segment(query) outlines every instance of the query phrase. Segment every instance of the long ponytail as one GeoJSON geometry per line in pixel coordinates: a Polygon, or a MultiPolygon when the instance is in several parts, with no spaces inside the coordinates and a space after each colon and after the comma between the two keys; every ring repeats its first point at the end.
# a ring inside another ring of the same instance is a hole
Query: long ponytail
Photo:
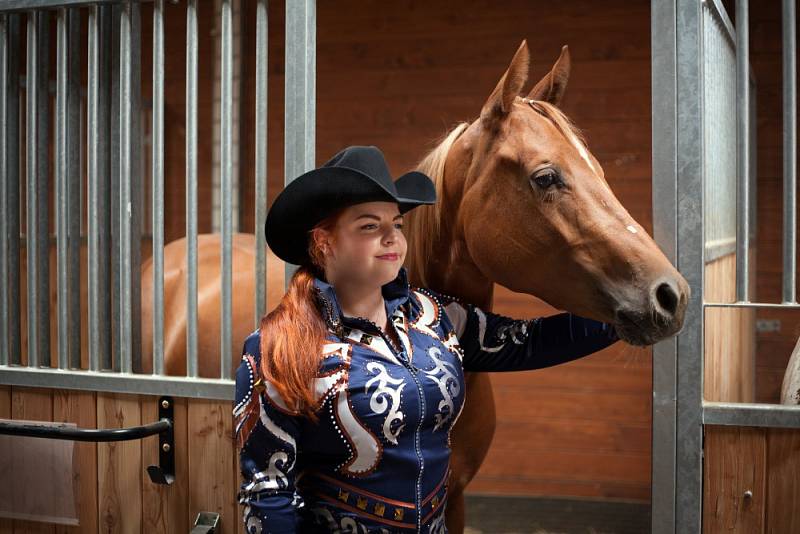
{"type": "Polygon", "coordinates": [[[324,278],[324,259],[319,240],[321,230],[331,233],[344,209],[340,210],[319,223],[310,231],[309,246],[310,265],[300,265],[292,277],[286,293],[278,305],[260,320],[260,345],[261,353],[260,370],[263,377],[273,385],[288,407],[316,423],[319,417],[314,413],[314,380],[317,375],[322,352],[322,347],[326,340],[327,328],[315,301],[314,277],[324,278]]]}

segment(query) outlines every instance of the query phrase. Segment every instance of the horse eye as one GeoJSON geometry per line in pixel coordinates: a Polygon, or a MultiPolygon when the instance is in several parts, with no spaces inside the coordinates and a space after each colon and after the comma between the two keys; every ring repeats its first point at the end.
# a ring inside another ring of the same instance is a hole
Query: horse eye
{"type": "Polygon", "coordinates": [[[555,169],[549,168],[537,174],[532,177],[532,181],[536,183],[537,186],[543,189],[546,189],[558,183],[560,178],[558,173],[555,169]]]}

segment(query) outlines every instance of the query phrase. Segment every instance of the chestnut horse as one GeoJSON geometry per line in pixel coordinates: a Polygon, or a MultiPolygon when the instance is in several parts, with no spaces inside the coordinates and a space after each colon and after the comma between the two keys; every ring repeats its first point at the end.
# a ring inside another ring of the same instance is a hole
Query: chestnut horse
{"type": "MultiPolygon", "coordinates": [[[[680,331],[690,287],[643,228],[625,210],[606,183],[603,169],[557,106],[569,79],[569,54],[566,46],[552,69],[525,97],[520,96],[528,75],[529,53],[524,40],[507,70],[483,106],[478,120],[457,126],[418,166],[436,182],[438,201],[434,206],[422,206],[406,215],[409,246],[406,263],[412,283],[459,297],[491,311],[494,283],[538,297],[557,308],[614,324],[622,340],[634,345],[647,346],[680,331]]],[[[493,395],[487,373],[467,373],[467,400],[452,435],[452,474],[446,521],[449,533],[464,532],[463,490],[479,469],[492,440],[495,421],[493,395]]],[[[201,376],[218,376],[219,363],[219,298],[220,236],[199,235],[199,367],[201,376]]],[[[165,364],[168,373],[182,374],[185,369],[185,240],[178,240],[165,247],[165,304],[169,321],[165,326],[165,364]]],[[[253,236],[237,234],[234,241],[233,316],[232,370],[238,363],[243,339],[256,327],[253,311],[255,245],[253,236]]],[[[142,269],[143,363],[151,358],[150,301],[152,290],[152,264],[148,260],[142,269]]],[[[272,255],[267,269],[280,274],[270,277],[272,294],[279,295],[284,285],[280,264],[272,255]]]]}

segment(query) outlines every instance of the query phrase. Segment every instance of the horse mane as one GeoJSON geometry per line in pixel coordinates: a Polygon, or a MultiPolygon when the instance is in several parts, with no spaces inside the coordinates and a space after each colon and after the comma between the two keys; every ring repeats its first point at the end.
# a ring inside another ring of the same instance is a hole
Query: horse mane
{"type": "Polygon", "coordinates": [[[557,129],[566,139],[571,141],[574,137],[583,147],[588,149],[585,138],[581,130],[556,106],[545,101],[526,99],[525,101],[538,113],[552,122],[557,129]]]}
{"type": "Polygon", "coordinates": [[[443,187],[445,164],[449,151],[456,140],[471,123],[461,122],[445,134],[434,148],[417,163],[416,170],[425,174],[430,177],[435,186],[437,200],[436,204],[420,206],[410,211],[405,217],[408,236],[414,236],[410,240],[406,266],[415,285],[424,287],[428,285],[427,273],[428,259],[433,255],[433,245],[437,240],[441,231],[441,202],[443,187]]]}

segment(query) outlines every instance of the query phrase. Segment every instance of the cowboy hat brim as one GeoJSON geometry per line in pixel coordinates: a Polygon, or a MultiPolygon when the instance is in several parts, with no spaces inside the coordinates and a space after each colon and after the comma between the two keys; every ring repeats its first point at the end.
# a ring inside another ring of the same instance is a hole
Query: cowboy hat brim
{"type": "Polygon", "coordinates": [[[370,176],[356,169],[345,167],[320,167],[307,172],[289,183],[273,202],[265,220],[265,236],[268,244],[275,254],[283,260],[296,265],[307,264],[310,260],[307,249],[308,232],[319,222],[340,208],[364,202],[375,201],[397,202],[400,213],[404,213],[422,204],[434,204],[436,200],[435,187],[429,176],[415,170],[402,175],[394,183],[397,192],[391,191],[370,176]]]}

